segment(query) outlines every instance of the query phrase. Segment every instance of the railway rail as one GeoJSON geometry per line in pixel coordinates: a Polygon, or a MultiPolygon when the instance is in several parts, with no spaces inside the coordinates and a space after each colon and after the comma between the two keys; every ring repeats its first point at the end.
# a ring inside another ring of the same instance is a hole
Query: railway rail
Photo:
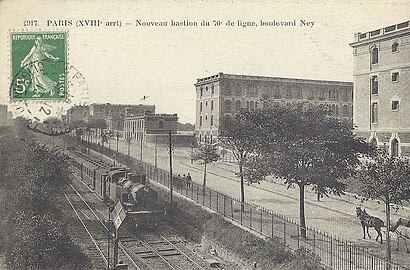
{"type": "MultiPolygon", "coordinates": [[[[168,230],[167,237],[158,232],[143,232],[136,234],[133,232],[121,230],[121,235],[119,243],[119,255],[124,262],[128,263],[130,269],[176,269],[180,270],[185,269],[210,269],[206,266],[201,266],[188,252],[183,250],[184,242],[175,234],[170,234],[168,230]]],[[[107,269],[108,265],[108,239],[112,236],[107,225],[104,221],[104,213],[97,209],[93,209],[87,201],[94,200],[98,201],[97,196],[89,190],[84,191],[85,186],[89,189],[86,183],[82,182],[77,174],[73,172],[72,176],[77,182],[81,182],[84,186],[77,188],[70,184],[70,188],[63,191],[64,195],[74,212],[77,219],[77,227],[81,225],[85,230],[78,229],[70,231],[75,238],[80,239],[82,243],[88,251],[93,263],[94,269],[107,269]],[[94,195],[94,198],[89,197],[94,195]]]]}

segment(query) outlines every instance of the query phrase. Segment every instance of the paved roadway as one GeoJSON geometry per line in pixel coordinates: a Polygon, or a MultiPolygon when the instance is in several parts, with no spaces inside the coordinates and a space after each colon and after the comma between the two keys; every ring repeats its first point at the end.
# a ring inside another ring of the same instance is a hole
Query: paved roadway
{"type": "MultiPolygon", "coordinates": [[[[376,232],[371,227],[370,232],[372,239],[363,240],[362,228],[355,212],[355,207],[360,205],[366,208],[369,214],[384,218],[383,205],[373,202],[361,203],[360,199],[354,199],[349,196],[331,196],[318,202],[316,194],[307,187],[305,199],[305,213],[307,226],[312,227],[331,235],[355,242],[369,248],[380,255],[384,254],[385,244],[375,243],[376,232]]],[[[246,201],[257,204],[298,222],[299,216],[299,191],[296,187],[288,189],[280,179],[269,178],[270,181],[264,181],[259,185],[245,186],[245,197],[246,201]]],[[[240,188],[239,179],[234,175],[237,168],[235,164],[219,162],[208,165],[207,186],[233,197],[240,198],[240,188]]],[[[203,166],[190,162],[191,148],[174,148],[173,153],[173,172],[182,175],[189,172],[195,182],[202,183],[203,175],[203,166]]],[[[166,147],[158,147],[158,153],[157,164],[159,168],[169,170],[169,155],[166,147]]],[[[402,245],[399,252],[393,250],[393,258],[410,266],[410,258],[406,254],[402,245]]],[[[143,161],[154,164],[154,146],[150,145],[143,148],[143,161]]],[[[140,145],[132,144],[130,150],[131,156],[140,159],[140,145]]],[[[405,217],[410,217],[409,209],[402,209],[393,214],[393,219],[397,219],[399,215],[405,217]]],[[[127,154],[127,144],[119,140],[119,150],[127,154]]],[[[111,140],[110,147],[116,150],[116,140],[111,140]]],[[[393,245],[397,246],[394,240],[393,245]]],[[[396,234],[392,234],[393,239],[396,234]]]]}

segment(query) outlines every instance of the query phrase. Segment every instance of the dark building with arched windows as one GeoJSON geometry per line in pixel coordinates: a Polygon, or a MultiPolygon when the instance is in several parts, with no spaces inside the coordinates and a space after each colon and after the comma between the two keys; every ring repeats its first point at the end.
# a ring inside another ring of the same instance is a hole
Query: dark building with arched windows
{"type": "Polygon", "coordinates": [[[354,42],[349,45],[353,48],[353,56],[354,96],[353,121],[357,128],[357,133],[369,140],[372,144],[387,148],[390,154],[396,156],[410,156],[410,21],[409,21],[367,32],[354,33],[354,42]]]}
{"type": "Polygon", "coordinates": [[[334,117],[338,118],[341,121],[352,123],[352,114],[353,84],[349,82],[298,79],[274,77],[268,77],[241,75],[219,73],[213,76],[199,79],[195,85],[196,89],[196,119],[195,130],[198,142],[215,142],[218,134],[219,124],[220,119],[226,115],[233,115],[243,108],[251,110],[260,107],[262,103],[261,101],[266,99],[282,103],[306,102],[314,104],[327,104],[330,108],[334,117]]]}

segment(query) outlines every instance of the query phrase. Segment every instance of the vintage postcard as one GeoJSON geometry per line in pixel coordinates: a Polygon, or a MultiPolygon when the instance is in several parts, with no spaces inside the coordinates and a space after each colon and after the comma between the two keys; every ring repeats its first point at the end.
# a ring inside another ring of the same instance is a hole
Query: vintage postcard
{"type": "Polygon", "coordinates": [[[0,269],[342,269],[399,270],[409,269],[410,213],[410,2],[406,0],[308,1],[227,0],[191,1],[186,0],[56,1],[0,0],[0,232],[0,269]]]}

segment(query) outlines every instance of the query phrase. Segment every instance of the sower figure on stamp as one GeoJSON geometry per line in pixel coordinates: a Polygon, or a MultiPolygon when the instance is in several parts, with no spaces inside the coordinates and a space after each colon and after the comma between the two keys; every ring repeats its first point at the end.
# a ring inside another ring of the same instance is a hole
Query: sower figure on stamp
{"type": "Polygon", "coordinates": [[[36,37],[35,44],[27,55],[22,61],[20,66],[29,70],[31,74],[31,79],[32,81],[29,90],[30,91],[34,92],[35,96],[39,97],[41,93],[50,93],[50,97],[53,95],[54,89],[57,83],[46,76],[43,73],[42,61],[45,59],[49,59],[54,61],[58,61],[59,57],[55,57],[50,54],[49,51],[53,50],[57,47],[43,43],[42,38],[40,37],[36,37]]]}

